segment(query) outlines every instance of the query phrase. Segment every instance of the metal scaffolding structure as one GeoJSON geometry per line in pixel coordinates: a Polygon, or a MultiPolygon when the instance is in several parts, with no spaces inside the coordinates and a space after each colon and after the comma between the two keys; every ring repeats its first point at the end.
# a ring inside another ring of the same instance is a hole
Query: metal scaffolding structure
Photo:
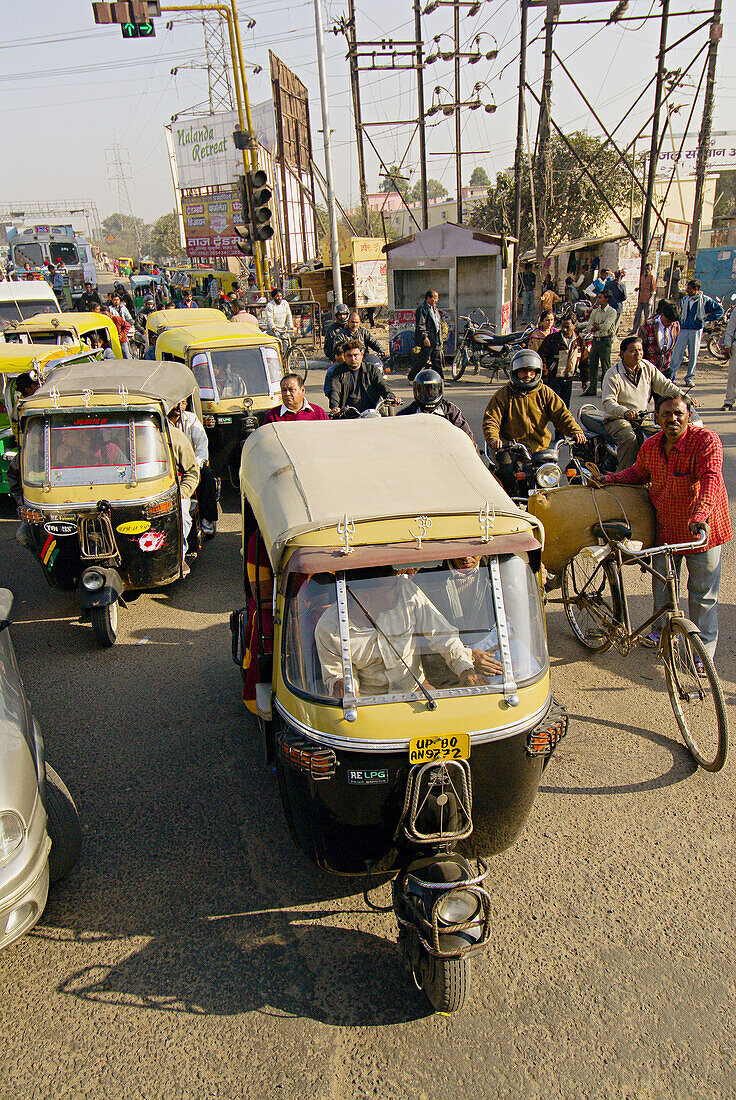
{"type": "Polygon", "coordinates": [[[32,202],[24,200],[17,202],[7,201],[0,205],[0,222],[7,223],[24,220],[36,222],[41,219],[67,218],[77,216],[84,216],[87,223],[87,239],[95,239],[99,244],[103,239],[103,231],[96,203],[88,199],[68,201],[32,202]]]}

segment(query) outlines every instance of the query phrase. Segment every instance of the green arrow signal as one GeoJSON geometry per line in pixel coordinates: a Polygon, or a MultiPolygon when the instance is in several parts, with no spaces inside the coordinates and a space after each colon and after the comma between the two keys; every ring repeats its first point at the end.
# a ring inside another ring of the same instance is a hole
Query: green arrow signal
{"type": "Polygon", "coordinates": [[[125,38],[138,37],[138,29],[136,24],[131,22],[126,22],[121,25],[122,35],[125,38]]]}
{"type": "Polygon", "coordinates": [[[150,36],[153,32],[154,28],[152,22],[149,22],[138,24],[138,28],[140,36],[150,36]]]}

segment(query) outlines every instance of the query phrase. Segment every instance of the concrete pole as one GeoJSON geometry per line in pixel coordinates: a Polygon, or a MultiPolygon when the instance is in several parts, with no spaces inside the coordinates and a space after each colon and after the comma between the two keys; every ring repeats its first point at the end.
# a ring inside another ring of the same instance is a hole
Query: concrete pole
{"type": "Polygon", "coordinates": [[[328,213],[330,236],[334,303],[342,302],[342,292],[336,207],[334,190],[331,145],[325,63],[324,36],[321,7],[321,0],[314,0],[315,23],[323,132],[328,213]]]}

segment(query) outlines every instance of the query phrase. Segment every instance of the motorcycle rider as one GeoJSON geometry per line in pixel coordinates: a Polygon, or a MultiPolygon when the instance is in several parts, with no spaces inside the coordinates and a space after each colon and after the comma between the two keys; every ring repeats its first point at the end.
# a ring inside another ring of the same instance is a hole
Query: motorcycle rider
{"type": "Polygon", "coordinates": [[[357,339],[362,343],[362,347],[364,358],[370,351],[382,361],[385,354],[378,343],[371,335],[369,331],[362,326],[359,312],[355,309],[349,313],[347,324],[348,339],[357,339]]]}
{"type": "Polygon", "coordinates": [[[380,368],[374,364],[363,361],[363,353],[359,340],[350,339],[344,345],[344,365],[336,370],[332,377],[329,399],[331,417],[336,417],[344,408],[351,407],[361,413],[374,408],[382,398],[393,405],[401,404],[401,400],[388,388],[380,368]]]}
{"type": "Polygon", "coordinates": [[[581,428],[561,399],[551,388],[542,382],[543,363],[538,353],[530,349],[520,349],[512,357],[509,369],[509,382],[498,390],[488,403],[483,419],[483,433],[488,446],[496,452],[499,479],[509,495],[517,495],[517,483],[514,457],[504,448],[511,442],[521,443],[532,453],[545,449],[550,445],[551,435],[547,426],[550,421],[560,435],[571,436],[581,445],[587,441],[581,428]]]}
{"type": "Polygon", "coordinates": [[[448,421],[465,432],[477,448],[471,428],[462,412],[458,406],[444,398],[444,381],[439,373],[430,368],[425,368],[416,375],[413,384],[414,400],[396,415],[409,415],[421,413],[433,414],[445,417],[448,421]]]}
{"type": "MultiPolygon", "coordinates": [[[[663,375],[652,363],[645,359],[642,341],[639,336],[629,336],[620,341],[620,360],[606,372],[602,385],[602,402],[604,414],[604,428],[617,444],[618,471],[625,470],[634,465],[642,440],[636,433],[635,426],[646,412],[653,393],[663,398],[684,397],[684,391],[663,375]]],[[[643,427],[644,435],[655,434],[659,429],[655,424],[651,428],[643,427]]]]}
{"type": "Polygon", "coordinates": [[[344,303],[337,303],[334,308],[334,321],[327,329],[324,342],[324,352],[326,357],[330,362],[334,362],[334,350],[337,345],[345,342],[351,338],[348,332],[349,309],[344,303]]]}

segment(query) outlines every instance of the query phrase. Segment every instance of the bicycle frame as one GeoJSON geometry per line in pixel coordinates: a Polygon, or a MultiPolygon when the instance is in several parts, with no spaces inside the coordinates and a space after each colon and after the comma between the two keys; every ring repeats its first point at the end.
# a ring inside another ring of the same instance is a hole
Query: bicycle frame
{"type": "MultiPolygon", "coordinates": [[[[705,531],[701,538],[693,542],[680,544],[666,544],[639,551],[632,551],[620,542],[609,540],[609,545],[614,555],[618,580],[623,620],[620,624],[605,623],[612,632],[614,646],[626,656],[634,644],[642,638],[657,621],[664,618],[668,624],[675,618],[686,621],[686,616],[680,611],[677,587],[677,576],[674,563],[674,554],[701,548],[708,539],[705,531]],[[666,605],[656,610],[639,626],[632,630],[627,594],[625,588],[622,571],[624,566],[635,562],[639,563],[640,568],[666,585],[668,597],[666,605]],[[666,560],[666,570],[662,573],[653,566],[652,559],[662,553],[666,560]]],[[[589,608],[595,615],[598,609],[589,608]]],[[[599,568],[604,567],[601,561],[599,568]]]]}

